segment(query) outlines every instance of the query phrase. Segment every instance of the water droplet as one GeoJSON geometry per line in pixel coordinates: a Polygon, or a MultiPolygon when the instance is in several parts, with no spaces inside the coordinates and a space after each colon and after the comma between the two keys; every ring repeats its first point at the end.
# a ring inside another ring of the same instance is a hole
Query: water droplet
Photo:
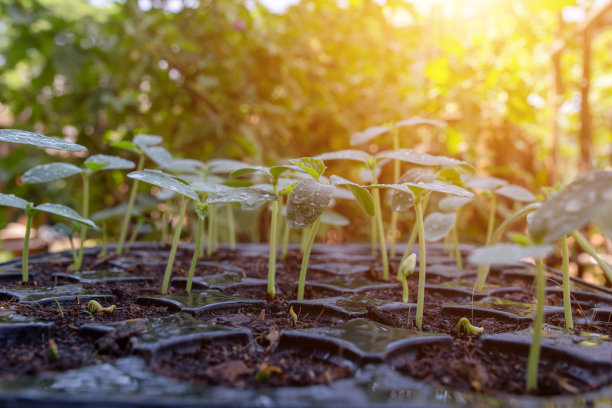
{"type": "Polygon", "coordinates": [[[564,208],[565,211],[569,213],[576,213],[581,211],[584,207],[584,202],[580,199],[575,198],[577,199],[572,199],[567,202],[564,208]]]}

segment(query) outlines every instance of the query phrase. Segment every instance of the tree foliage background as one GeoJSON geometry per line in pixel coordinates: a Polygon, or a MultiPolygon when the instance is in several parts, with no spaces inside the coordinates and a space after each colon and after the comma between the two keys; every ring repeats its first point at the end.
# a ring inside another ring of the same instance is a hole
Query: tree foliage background
{"type": "MultiPolygon", "coordinates": [[[[85,144],[92,153],[111,153],[108,144],[143,132],[162,135],[168,148],[179,156],[203,159],[225,156],[259,164],[274,164],[286,158],[306,156],[348,147],[350,134],[368,127],[414,116],[447,120],[451,126],[442,131],[429,129],[403,130],[403,145],[431,153],[454,156],[474,163],[479,171],[525,185],[534,191],[557,180],[569,180],[577,173],[581,66],[581,47],[576,32],[581,23],[563,20],[566,7],[593,8],[590,1],[552,0],[433,2],[426,7],[403,0],[305,0],[276,15],[253,0],[125,0],[99,8],[83,0],[3,0],[0,4],[0,126],[23,128],[85,144]],[[565,43],[562,65],[564,86],[560,98],[560,166],[551,166],[551,52],[560,40],[565,43]]],[[[602,29],[593,40],[593,75],[591,112],[594,125],[592,168],[610,165],[612,112],[611,33],[602,29]]],[[[44,187],[18,186],[20,173],[48,159],[42,152],[2,145],[0,155],[0,182],[3,192],[18,192],[36,202],[55,199],[78,207],[78,183],[54,183],[44,187]]],[[[98,207],[114,205],[127,196],[122,174],[110,172],[100,176],[95,194],[98,207]]],[[[384,138],[364,147],[371,153],[391,146],[384,138]]],[[[356,169],[333,167],[337,171],[356,179],[356,169]]]]}

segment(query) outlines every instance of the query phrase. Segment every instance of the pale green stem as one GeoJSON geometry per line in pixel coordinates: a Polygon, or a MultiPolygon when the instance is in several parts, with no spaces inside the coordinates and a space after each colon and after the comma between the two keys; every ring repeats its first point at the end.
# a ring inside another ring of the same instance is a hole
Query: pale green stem
{"type": "MultiPolygon", "coordinates": [[[[127,237],[127,231],[128,227],[132,214],[135,201],[137,194],[139,182],[138,180],[133,180],[132,187],[129,198],[127,210],[124,218],[122,227],[119,239],[116,250],[117,256],[122,254],[124,244],[127,237]]],[[[137,170],[142,170],[144,167],[145,157],[144,153],[141,153],[138,164],[137,170]]]]}
{"type": "MultiPolygon", "coordinates": [[[[375,216],[377,227],[382,261],[383,271],[383,280],[389,280],[389,265],[387,255],[386,241],[384,232],[384,228],[382,219],[382,215],[380,195],[379,189],[374,189],[373,194],[374,203],[375,211],[375,216]]],[[[373,184],[378,184],[376,172],[375,166],[372,170],[372,174],[373,184]]]]}
{"type": "Polygon", "coordinates": [[[563,284],[563,297],[564,313],[566,325],[567,329],[571,330],[574,328],[573,321],[571,305],[570,290],[569,261],[569,257],[568,240],[566,235],[562,239],[562,262],[563,284]]]}
{"type": "Polygon", "coordinates": [[[302,260],[299,278],[298,288],[297,295],[297,300],[303,300],[304,296],[304,292],[305,286],[306,276],[309,260],[309,258],[313,244],[317,234],[321,218],[320,216],[312,225],[308,237],[302,260]]]}
{"type": "Polygon", "coordinates": [[[27,215],[26,227],[22,257],[22,282],[27,283],[29,279],[29,242],[31,229],[32,219],[34,214],[34,210],[30,207],[26,207],[26,217],[27,215]]]}
{"type": "Polygon", "coordinates": [[[300,251],[302,254],[306,251],[305,250],[307,244],[309,228],[302,230],[301,240],[300,251]]]}
{"type": "MultiPolygon", "coordinates": [[[[415,219],[415,222],[411,230],[411,233],[404,252],[401,262],[405,261],[406,258],[413,252],[412,249],[416,241],[418,233],[418,226],[415,219]]],[[[426,195],[422,200],[422,213],[426,210],[428,203],[429,199],[429,195],[426,195]]],[[[401,278],[398,273],[397,278],[399,281],[401,278]]]]}
{"type": "Polygon", "coordinates": [[[492,193],[491,200],[491,205],[488,222],[487,228],[487,232],[485,245],[489,245],[491,241],[491,238],[493,233],[496,215],[496,201],[497,201],[495,193],[492,193]]]}
{"type": "Polygon", "coordinates": [[[208,219],[202,223],[201,230],[202,237],[201,240],[202,241],[200,246],[198,250],[198,258],[203,258],[203,257],[205,253],[205,246],[207,247],[208,246],[207,237],[207,230],[206,225],[208,221],[209,224],[210,220],[208,219]]]}
{"type": "Polygon", "coordinates": [[[69,237],[69,241],[71,249],[73,261],[73,264],[76,265],[78,255],[75,247],[74,245],[73,236],[72,233],[69,237]]]}
{"type": "Polygon", "coordinates": [[[288,244],[290,235],[290,229],[287,221],[285,216],[285,218],[282,218],[283,222],[283,226],[282,245],[281,258],[284,260],[286,257],[287,252],[288,248],[288,244]]]}
{"type": "Polygon", "coordinates": [[[102,222],[102,246],[100,256],[102,257],[106,257],[107,255],[107,247],[108,239],[107,226],[106,222],[102,222]]]}
{"type": "Polygon", "coordinates": [[[527,370],[527,379],[526,386],[528,391],[537,389],[538,371],[539,358],[541,350],[541,340],[543,327],[544,311],[544,305],[546,301],[545,275],[542,258],[536,259],[536,312],[534,322],[532,343],[530,347],[527,370]]]}
{"type": "Polygon", "coordinates": [[[456,262],[457,268],[460,270],[464,269],[463,268],[462,259],[460,250],[459,246],[457,220],[458,222],[457,217],[456,217],[452,230],[452,238],[454,247],[454,251],[456,262]]]}
{"type": "Polygon", "coordinates": [[[163,280],[161,294],[166,294],[167,293],[175,257],[181,233],[183,221],[188,201],[182,196],[179,215],[177,223],[175,227],[173,240],[171,250],[168,261],[163,280]]]}
{"type": "Polygon", "coordinates": [[[170,210],[169,206],[168,206],[162,215],[161,226],[162,227],[161,232],[161,245],[163,246],[167,243],[168,239],[168,230],[169,216],[170,210]]]}
{"type": "Polygon", "coordinates": [[[375,217],[371,217],[371,235],[370,233],[371,241],[371,253],[374,258],[377,256],[377,251],[376,244],[377,246],[376,227],[376,221],[375,217]]]}
{"type": "MultiPolygon", "coordinates": [[[[91,173],[87,172],[82,173],[83,183],[83,194],[82,215],[85,219],[89,217],[89,193],[90,177],[91,173]]],[[[77,264],[75,266],[75,270],[80,270],[82,266],[84,255],[84,244],[86,239],[87,231],[87,226],[82,223],[80,230],[80,250],[78,254],[77,260],[77,264]]]]}
{"type": "Polygon", "coordinates": [[[207,243],[206,254],[209,258],[211,256],[214,246],[214,235],[216,215],[216,204],[211,204],[209,208],[208,224],[207,239],[207,243]]]}
{"type": "MultiPolygon", "coordinates": [[[[497,243],[501,240],[503,234],[511,224],[515,222],[524,216],[539,208],[532,203],[527,205],[502,222],[493,233],[490,240],[489,245],[497,243]]],[[[479,265],[477,269],[477,275],[476,290],[481,291],[483,288],[490,269],[490,265],[479,265]]]]}
{"type": "Polygon", "coordinates": [[[145,219],[141,218],[137,221],[137,223],[133,231],[126,247],[126,251],[129,251],[136,239],[139,233],[141,228],[144,221],[144,220],[145,219]]]}
{"type": "Polygon", "coordinates": [[[204,217],[198,216],[198,223],[196,236],[196,240],[192,259],[188,275],[188,279],[186,287],[186,292],[190,293],[192,285],[193,278],[196,266],[199,253],[199,249],[201,245],[202,235],[203,230],[202,225],[204,221],[204,217]]]}
{"type": "MultiPolygon", "coordinates": [[[[278,228],[278,213],[280,212],[279,201],[275,200],[272,204],[272,209],[269,241],[269,256],[268,279],[267,290],[269,295],[273,298],[275,297],[275,285],[276,263],[277,248],[278,228]]],[[[277,194],[277,186],[275,183],[274,188],[274,194],[277,194]]]]}
{"type": "Polygon", "coordinates": [[[409,295],[408,288],[407,279],[406,275],[402,274],[402,283],[403,293],[403,297],[402,299],[404,303],[408,303],[409,295]]]}
{"type": "Polygon", "coordinates": [[[593,257],[606,276],[609,281],[612,282],[612,270],[608,264],[603,260],[585,237],[578,231],[571,232],[571,234],[577,242],[587,253],[593,257]]]}
{"type": "Polygon", "coordinates": [[[229,245],[231,250],[235,250],[236,246],[236,233],[234,216],[232,204],[227,202],[226,207],[226,214],[228,223],[229,245]]]}
{"type": "Polygon", "coordinates": [[[421,193],[415,194],[415,201],[416,219],[419,244],[419,282],[417,300],[416,325],[419,330],[422,330],[422,325],[424,304],[426,269],[426,253],[425,238],[423,218],[422,198],[421,193]]]}
{"type": "MultiPolygon", "coordinates": [[[[396,237],[398,218],[398,212],[392,211],[390,226],[391,235],[390,252],[390,257],[395,257],[396,253],[396,237]]],[[[399,184],[401,166],[399,159],[394,159],[394,173],[393,184],[399,184]]],[[[399,130],[397,127],[393,127],[391,131],[392,138],[393,142],[393,149],[397,151],[400,147],[399,142],[399,130]]]]}
{"type": "Polygon", "coordinates": [[[218,207],[215,203],[213,206],[214,219],[213,217],[213,240],[212,244],[215,251],[217,250],[219,245],[218,224],[218,220],[219,214],[218,207]]]}

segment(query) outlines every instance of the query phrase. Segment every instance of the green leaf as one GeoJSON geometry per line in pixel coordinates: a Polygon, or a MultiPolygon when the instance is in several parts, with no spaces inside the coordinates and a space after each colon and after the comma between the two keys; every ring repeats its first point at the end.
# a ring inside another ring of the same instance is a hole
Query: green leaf
{"type": "Polygon", "coordinates": [[[75,151],[80,152],[87,151],[87,148],[81,145],[64,141],[60,139],[41,135],[36,133],[21,130],[11,129],[0,129],[0,141],[32,145],[40,147],[66,151],[75,151]]]}
{"type": "Polygon", "coordinates": [[[226,186],[235,188],[238,187],[249,187],[253,185],[253,182],[249,180],[225,180],[220,183],[226,186]]]}
{"type": "Polygon", "coordinates": [[[419,152],[411,149],[395,149],[397,150],[384,151],[375,155],[376,160],[385,159],[383,158],[398,160],[424,166],[435,166],[443,168],[450,167],[466,167],[470,168],[472,167],[469,163],[459,160],[443,156],[437,156],[419,152]]]}
{"type": "Polygon", "coordinates": [[[250,166],[243,162],[235,160],[225,159],[213,159],[205,163],[211,173],[216,174],[230,174],[246,166],[254,168],[258,168],[258,166],[250,166]]]}
{"type": "Polygon", "coordinates": [[[446,196],[441,199],[438,203],[438,208],[443,212],[454,212],[468,203],[472,201],[472,198],[464,197],[450,196],[446,196]]]}
{"type": "Polygon", "coordinates": [[[499,188],[508,184],[508,182],[502,179],[494,177],[473,176],[466,181],[465,185],[470,188],[475,189],[487,191],[493,191],[499,188]]]}
{"type": "Polygon", "coordinates": [[[124,149],[132,151],[137,152],[139,149],[137,145],[129,141],[119,141],[109,144],[113,147],[124,149]]]}
{"type": "Polygon", "coordinates": [[[599,170],[590,172],[574,181],[562,189],[548,197],[537,210],[532,213],[530,217],[529,232],[535,242],[551,243],[581,227],[598,214],[606,206],[612,205],[612,171],[606,170],[599,170]]]}
{"type": "Polygon", "coordinates": [[[306,180],[297,183],[290,194],[287,203],[287,220],[291,228],[297,230],[302,230],[313,224],[323,213],[331,201],[334,191],[334,187],[329,185],[322,184],[312,180],[306,180]]]}
{"type": "Polygon", "coordinates": [[[97,154],[89,157],[85,161],[85,165],[87,165],[92,171],[96,171],[102,169],[106,170],[123,169],[131,169],[135,167],[135,164],[131,161],[115,156],[101,154],[97,154]],[[97,166],[90,166],[92,165],[99,165],[97,166]]]}
{"type": "Polygon", "coordinates": [[[435,242],[445,237],[450,232],[455,221],[456,213],[446,213],[434,212],[427,215],[424,221],[425,240],[429,242],[435,242]]]}
{"type": "Polygon", "coordinates": [[[275,201],[279,199],[279,197],[273,193],[258,189],[249,187],[244,188],[231,188],[227,190],[219,191],[210,194],[206,200],[206,204],[235,202],[240,203],[243,210],[253,210],[259,207],[269,201],[275,201]]]}
{"type": "Polygon", "coordinates": [[[174,159],[168,150],[161,146],[145,147],[141,148],[147,156],[149,158],[164,170],[180,173],[180,172],[197,173],[199,169],[204,167],[206,165],[200,161],[192,159],[174,159]]]}
{"type": "Polygon", "coordinates": [[[524,246],[528,246],[532,244],[532,242],[531,238],[527,235],[516,232],[513,232],[508,234],[509,238],[515,243],[524,246]]]}
{"type": "Polygon", "coordinates": [[[321,223],[329,225],[338,226],[342,227],[350,225],[350,220],[342,215],[336,212],[332,211],[324,211],[321,217],[321,223]]]}
{"type": "Polygon", "coordinates": [[[28,204],[32,204],[27,201],[12,194],[8,194],[0,193],[0,205],[5,206],[13,207],[23,209],[25,210],[28,204]]]}
{"type": "Polygon", "coordinates": [[[323,153],[316,156],[314,158],[324,161],[331,160],[350,160],[359,161],[365,164],[371,157],[371,155],[365,152],[358,150],[348,149],[350,150],[344,150],[332,152],[323,153]]]}
{"type": "Polygon", "coordinates": [[[344,185],[348,188],[355,198],[363,211],[370,217],[374,216],[374,204],[373,199],[371,195],[367,189],[355,183],[349,181],[339,176],[331,175],[331,181],[333,185],[344,185]]]}
{"type": "Polygon", "coordinates": [[[461,174],[459,172],[456,168],[443,168],[438,174],[437,179],[460,187],[465,188],[465,186],[461,178],[461,174]]]}
{"type": "Polygon", "coordinates": [[[102,169],[107,166],[106,164],[102,163],[95,163],[91,162],[89,163],[85,163],[85,166],[91,170],[91,172],[95,172],[102,169]]]}
{"type": "Polygon", "coordinates": [[[136,171],[128,174],[127,177],[142,181],[177,193],[187,197],[195,201],[200,201],[196,192],[188,185],[161,171],[147,169],[139,171],[136,171]]]}
{"type": "Polygon", "coordinates": [[[478,265],[511,265],[520,264],[523,258],[532,258],[536,259],[553,251],[554,247],[551,245],[537,245],[525,246],[514,244],[503,243],[480,248],[475,250],[469,255],[468,260],[470,263],[478,265]]]}
{"type": "Polygon", "coordinates": [[[524,188],[520,186],[512,184],[508,184],[501,187],[494,191],[499,195],[504,196],[517,201],[528,202],[532,202],[536,200],[535,196],[531,192],[524,188]]]}
{"type": "Polygon", "coordinates": [[[65,178],[76,174],[80,174],[84,172],[83,169],[74,165],[66,163],[51,163],[33,167],[25,172],[21,177],[23,182],[28,184],[41,183],[65,178]]]}
{"type": "Polygon", "coordinates": [[[609,239],[612,239],[612,204],[607,204],[609,205],[603,207],[593,219],[594,222],[609,239]]]}
{"type": "Polygon", "coordinates": [[[237,169],[230,173],[230,177],[239,177],[252,174],[258,172],[266,174],[268,177],[272,178],[272,176],[269,170],[269,168],[261,166],[255,166],[253,167],[245,167],[237,169]]]}
{"type": "Polygon", "coordinates": [[[310,175],[316,180],[324,174],[326,167],[322,160],[317,159],[313,158],[300,158],[298,159],[291,159],[290,162],[303,170],[310,175]]]}
{"type": "Polygon", "coordinates": [[[368,188],[390,188],[408,193],[412,193],[415,194],[424,191],[434,191],[462,197],[473,197],[472,193],[455,185],[436,183],[428,183],[420,182],[418,183],[388,184],[377,184],[368,186],[368,188]]]}
{"type": "Polygon", "coordinates": [[[154,146],[160,144],[163,140],[162,136],[145,134],[141,134],[137,135],[133,138],[133,144],[139,147],[143,150],[147,147],[154,146]]]}
{"type": "Polygon", "coordinates": [[[356,145],[363,144],[372,140],[380,135],[389,132],[390,128],[386,126],[375,126],[368,128],[363,131],[354,133],[350,139],[350,145],[354,146],[356,145]]]}
{"type": "Polygon", "coordinates": [[[88,219],[83,217],[74,210],[66,206],[60,204],[48,203],[44,203],[33,208],[36,210],[41,211],[58,215],[75,221],[90,227],[95,230],[99,229],[94,222],[88,219]]]}
{"type": "Polygon", "coordinates": [[[198,192],[202,192],[211,193],[225,191],[233,190],[234,189],[223,184],[206,182],[197,180],[189,183],[192,189],[198,192]]]}

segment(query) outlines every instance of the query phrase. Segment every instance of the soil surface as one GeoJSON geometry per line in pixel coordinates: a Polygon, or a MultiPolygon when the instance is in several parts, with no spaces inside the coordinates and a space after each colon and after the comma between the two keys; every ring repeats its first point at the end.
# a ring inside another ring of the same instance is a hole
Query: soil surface
{"type": "MultiPolygon", "coordinates": [[[[355,318],[363,318],[386,327],[414,329],[415,307],[401,307],[402,290],[394,275],[400,259],[391,260],[391,280],[381,280],[380,261],[371,257],[367,247],[315,247],[311,257],[305,299],[324,301],[329,298],[365,297],[376,301],[365,301],[357,313],[336,301],[336,309],[295,302],[301,255],[296,249],[277,261],[277,297],[271,300],[266,291],[268,265],[265,246],[242,246],[237,250],[222,248],[199,261],[192,294],[213,292],[262,302],[230,304],[226,307],[194,307],[186,316],[196,324],[202,323],[236,329],[236,335],[222,337],[198,337],[176,345],[157,346],[139,351],[137,337],[144,335],[141,323],[177,314],[177,306],[158,302],[168,249],[149,244],[140,244],[123,256],[98,257],[95,249],[86,254],[80,283],[70,270],[71,258],[67,256],[33,257],[30,266],[31,281],[25,286],[17,279],[4,279],[0,284],[0,316],[17,314],[29,320],[54,323],[47,335],[13,338],[1,336],[0,376],[34,375],[100,363],[136,353],[144,356],[153,372],[199,385],[223,385],[239,388],[326,384],[352,375],[368,361],[347,357],[343,350],[333,352],[314,341],[308,346],[279,346],[284,332],[296,330],[340,327],[355,318]],[[115,312],[88,311],[89,297],[63,298],[58,296],[52,301],[24,303],[11,293],[80,284],[87,294],[113,295],[114,301],[99,301],[105,307],[115,304],[115,312]],[[145,277],[139,280],[106,281],[87,278],[89,271],[111,271],[125,277],[145,277]],[[297,315],[297,323],[292,322],[290,306],[297,315]],[[132,323],[114,326],[109,323],[126,321],[132,323]],[[395,302],[392,307],[379,307],[386,302],[395,302]]],[[[490,315],[468,306],[493,296],[498,302],[534,304],[533,276],[529,265],[504,270],[492,269],[488,281],[490,292],[472,295],[470,287],[475,280],[475,269],[466,268],[460,271],[440,247],[432,245],[428,250],[428,271],[423,331],[451,336],[448,343],[426,343],[382,359],[395,370],[421,380],[451,388],[496,394],[524,394],[527,356],[525,347],[490,347],[479,337],[528,330],[531,318],[519,315],[490,315]],[[461,317],[467,317],[473,325],[485,329],[481,335],[459,333],[455,327],[461,317]]],[[[544,353],[540,366],[538,395],[580,394],[611,383],[612,375],[595,374],[587,380],[577,374],[571,362],[563,364],[544,353]]],[[[612,308],[612,295],[592,289],[596,299],[576,298],[573,307],[575,336],[585,332],[612,335],[612,325],[605,321],[586,318],[593,308],[612,308]]],[[[192,249],[185,247],[179,250],[174,266],[170,295],[185,295],[185,279],[192,257],[192,249]]],[[[550,290],[546,301],[552,309],[545,320],[552,326],[563,327],[562,297],[558,291],[550,290]]],[[[410,302],[417,300],[418,271],[408,279],[410,302]]],[[[551,275],[548,284],[550,289],[560,280],[551,275]]],[[[20,265],[5,265],[5,269],[19,271],[20,265]]],[[[589,288],[579,286],[581,293],[589,288]]]]}

